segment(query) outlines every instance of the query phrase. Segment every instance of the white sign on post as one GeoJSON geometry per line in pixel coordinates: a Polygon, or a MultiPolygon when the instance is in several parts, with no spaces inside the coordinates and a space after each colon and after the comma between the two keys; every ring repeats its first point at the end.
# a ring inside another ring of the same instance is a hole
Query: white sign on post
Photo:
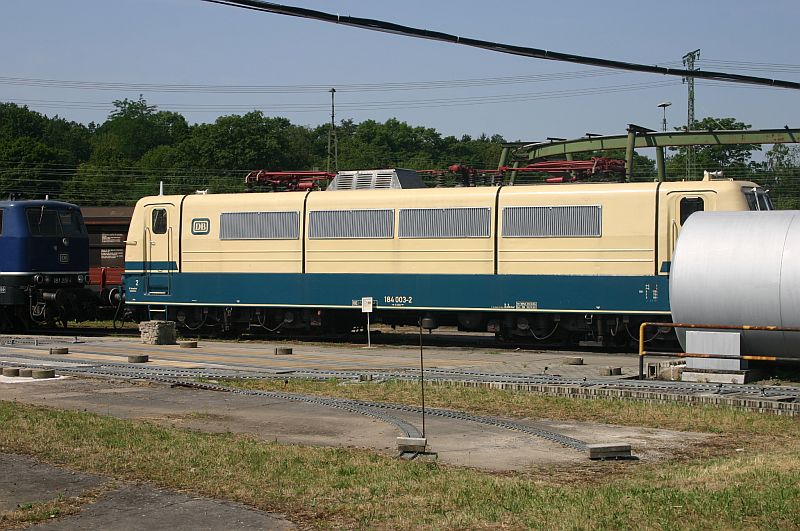
{"type": "Polygon", "coordinates": [[[361,302],[362,313],[371,313],[373,310],[373,298],[371,297],[362,297],[361,302]]]}
{"type": "Polygon", "coordinates": [[[370,326],[370,322],[369,315],[373,310],[373,297],[362,297],[361,302],[362,313],[367,313],[367,324],[366,328],[368,341],[368,345],[367,348],[371,348],[370,326]]]}

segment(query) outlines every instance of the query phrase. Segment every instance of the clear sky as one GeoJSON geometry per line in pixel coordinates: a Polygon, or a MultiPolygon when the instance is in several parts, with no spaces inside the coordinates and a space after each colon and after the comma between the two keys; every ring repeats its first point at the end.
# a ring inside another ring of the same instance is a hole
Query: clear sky
{"type": "MultiPolygon", "coordinates": [[[[143,97],[160,108],[182,112],[190,122],[209,122],[224,114],[240,114],[256,108],[271,116],[285,116],[297,124],[316,125],[329,121],[330,87],[337,87],[337,119],[384,120],[392,117],[454,135],[500,134],[508,140],[539,140],[549,136],[574,138],[586,133],[621,134],[628,123],[661,129],[661,101],[672,101],[666,113],[670,127],[686,124],[686,91],[679,78],[629,73],[511,56],[477,49],[189,0],[4,0],[0,6],[0,101],[14,101],[44,113],[86,123],[105,120],[114,99],[143,97]],[[238,92],[176,91],[174,85],[231,85],[238,92]],[[9,79],[92,82],[81,87],[9,79]],[[163,90],[129,87],[133,84],[171,84],[163,90]],[[97,90],[96,82],[125,84],[111,90],[97,90]],[[255,93],[241,93],[244,85],[260,87],[255,93]]],[[[285,4],[356,16],[380,19],[469,37],[611,59],[678,67],[685,52],[700,48],[699,68],[800,81],[799,4],[797,0],[742,1],[722,0],[651,2],[542,1],[406,0],[399,2],[356,0],[285,0],[285,4]]],[[[800,92],[699,81],[696,86],[696,116],[735,117],[756,127],[800,127],[800,92]]]]}

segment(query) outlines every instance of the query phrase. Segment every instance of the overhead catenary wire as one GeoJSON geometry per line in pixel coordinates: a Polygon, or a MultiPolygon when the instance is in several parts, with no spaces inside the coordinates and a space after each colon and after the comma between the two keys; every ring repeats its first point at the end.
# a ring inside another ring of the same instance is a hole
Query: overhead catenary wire
{"type": "Polygon", "coordinates": [[[205,2],[264,12],[309,19],[355,27],[370,30],[467,46],[508,54],[539,59],[638,72],[723,81],[795,89],[800,89],[800,82],[775,79],[723,72],[680,69],[593,57],[520,46],[459,36],[442,32],[413,27],[375,19],[339,15],[316,10],[256,0],[201,0],[205,2]]]}
{"type": "MultiPolygon", "coordinates": [[[[444,98],[350,102],[337,103],[337,109],[355,111],[382,109],[405,109],[484,105],[530,101],[569,98],[645,90],[680,85],[680,81],[661,81],[559,90],[540,92],[444,98]]],[[[153,102],[159,109],[194,113],[245,112],[256,110],[293,113],[312,112],[316,113],[328,109],[327,105],[315,103],[303,103],[237,104],[236,105],[164,103],[153,102]]],[[[101,102],[12,98],[13,103],[28,104],[43,108],[68,108],[94,110],[111,110],[115,106],[111,103],[101,102]]]]}
{"type": "Polygon", "coordinates": [[[337,86],[337,92],[371,92],[446,89],[477,86],[520,84],[525,84],[619,75],[625,73],[606,69],[590,69],[586,70],[510,76],[455,79],[370,83],[345,83],[331,82],[325,85],[305,84],[271,85],[238,85],[192,84],[138,83],[99,81],[65,80],[0,76],[0,85],[100,91],[139,91],[153,93],[199,93],[238,94],[289,94],[327,92],[331,83],[337,86]]]}

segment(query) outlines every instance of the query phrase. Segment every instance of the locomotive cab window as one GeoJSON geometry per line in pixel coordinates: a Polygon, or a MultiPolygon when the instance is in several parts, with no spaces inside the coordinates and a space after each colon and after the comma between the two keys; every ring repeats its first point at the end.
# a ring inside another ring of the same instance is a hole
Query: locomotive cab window
{"type": "Polygon", "coordinates": [[[67,236],[71,237],[80,236],[86,234],[85,226],[79,213],[75,210],[55,209],[50,207],[43,206],[25,209],[29,230],[32,236],[67,236]]]}
{"type": "Polygon", "coordinates": [[[754,211],[774,210],[774,206],[766,190],[756,187],[743,187],[742,190],[745,196],[749,210],[754,211]]]}
{"type": "Polygon", "coordinates": [[[154,209],[152,212],[152,229],[154,234],[165,234],[167,231],[167,213],[166,209],[154,209]]]}
{"type": "Polygon", "coordinates": [[[680,219],[681,227],[692,213],[704,211],[704,201],[702,197],[683,197],[680,202],[680,219]]]}

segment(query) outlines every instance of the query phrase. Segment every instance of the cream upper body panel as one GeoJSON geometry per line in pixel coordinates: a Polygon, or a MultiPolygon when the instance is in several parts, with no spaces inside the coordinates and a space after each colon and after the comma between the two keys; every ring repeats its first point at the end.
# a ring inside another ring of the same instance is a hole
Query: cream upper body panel
{"type": "Polygon", "coordinates": [[[306,220],[307,225],[306,272],[311,273],[407,273],[492,274],[493,268],[494,203],[497,188],[358,190],[354,191],[314,192],[308,198],[306,220]],[[383,211],[369,216],[382,216],[383,220],[391,219],[392,227],[380,237],[361,238],[315,237],[315,219],[322,219],[331,211],[383,211]],[[486,230],[476,237],[413,237],[424,235],[404,232],[406,225],[401,218],[408,220],[414,218],[440,219],[448,214],[455,216],[473,216],[484,224],[486,230]]]}
{"type": "MultiPolygon", "coordinates": [[[[179,239],[177,228],[179,221],[179,206],[184,196],[178,195],[170,196],[148,196],[139,200],[134,209],[128,231],[126,242],[125,255],[126,269],[131,270],[152,269],[165,269],[166,264],[176,264],[178,259],[179,239]],[[165,231],[161,234],[154,234],[153,227],[153,210],[164,213],[163,223],[165,231]]],[[[176,269],[177,265],[171,265],[167,269],[176,269]]]]}
{"type": "Polygon", "coordinates": [[[145,197],[136,204],[126,243],[126,261],[134,271],[137,263],[146,268],[175,261],[183,272],[294,273],[493,274],[497,274],[588,275],[652,275],[669,262],[682,222],[686,204],[706,210],[748,210],[743,188],[756,187],[753,183],[738,181],[673,181],[661,183],[588,183],[502,187],[406,189],[264,193],[145,197]],[[168,227],[165,235],[153,236],[154,210],[166,210],[168,227]]]}
{"type": "Polygon", "coordinates": [[[658,263],[662,265],[658,270],[662,274],[667,274],[670,268],[662,266],[671,262],[672,258],[683,223],[692,210],[715,211],[740,211],[749,209],[742,189],[757,187],[754,183],[746,181],[711,180],[709,181],[672,181],[663,183],[659,190],[659,211],[658,263]]]}
{"type": "Polygon", "coordinates": [[[597,275],[652,275],[654,258],[655,202],[655,183],[593,183],[586,184],[542,185],[507,187],[502,189],[499,202],[500,236],[498,243],[498,274],[534,274],[553,275],[574,274],[597,275]],[[504,225],[510,217],[508,210],[528,210],[534,217],[536,226],[531,227],[531,234],[511,236],[512,228],[504,225]],[[541,226],[547,230],[538,230],[541,226]]]}
{"type": "Polygon", "coordinates": [[[295,273],[302,273],[302,231],[300,226],[306,192],[286,192],[282,193],[215,194],[186,196],[184,201],[181,232],[182,242],[182,271],[187,272],[295,273]],[[286,223],[294,223],[296,228],[281,234],[267,232],[263,221],[277,215],[286,223]]]}

